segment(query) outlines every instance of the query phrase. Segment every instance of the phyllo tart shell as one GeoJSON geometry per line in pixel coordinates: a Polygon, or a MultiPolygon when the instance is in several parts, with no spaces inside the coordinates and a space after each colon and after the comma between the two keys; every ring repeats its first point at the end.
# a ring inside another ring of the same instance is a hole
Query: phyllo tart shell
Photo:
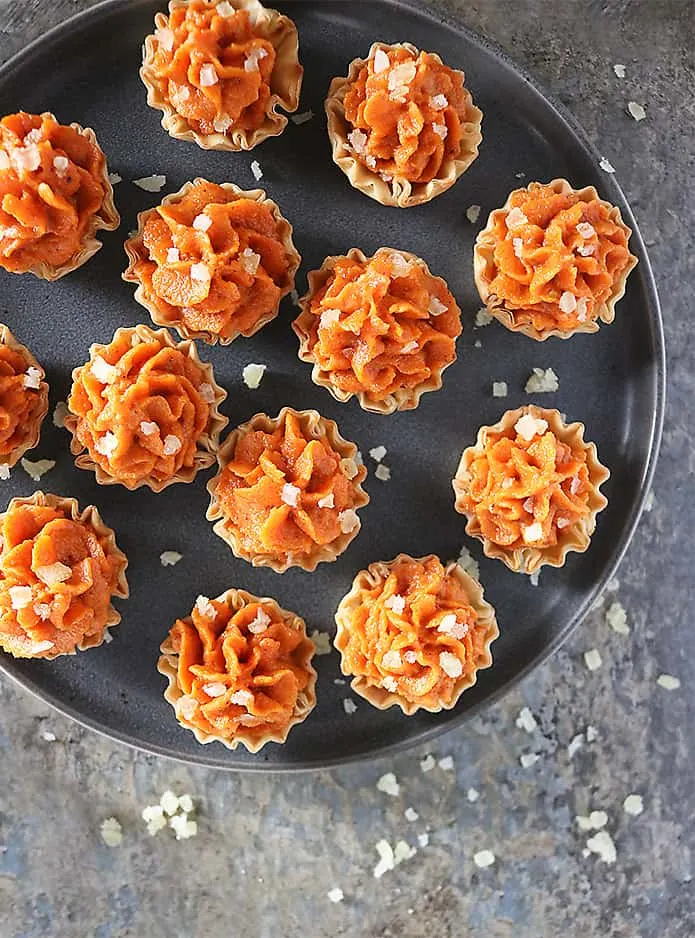
{"type": "Polygon", "coordinates": [[[49,388],[45,378],[45,371],[28,349],[16,339],[8,327],[0,322],[0,466],[13,467],[25,453],[35,447],[39,441],[42,425],[49,406],[48,396],[49,388]]]}

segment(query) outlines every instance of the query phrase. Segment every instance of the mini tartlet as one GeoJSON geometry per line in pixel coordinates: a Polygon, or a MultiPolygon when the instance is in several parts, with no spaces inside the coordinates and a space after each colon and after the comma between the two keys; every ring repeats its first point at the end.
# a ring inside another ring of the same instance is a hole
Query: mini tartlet
{"type": "Polygon", "coordinates": [[[308,273],[309,290],[300,301],[302,311],[292,325],[300,340],[299,359],[313,364],[312,381],[328,389],[337,400],[344,402],[355,396],[364,410],[385,414],[416,408],[422,394],[442,387],[442,372],[456,359],[455,343],[462,330],[460,311],[444,280],[431,274],[425,262],[413,254],[391,248],[380,248],[370,259],[354,247],[344,256],[327,257],[320,269],[308,273]]]}
{"type": "Polygon", "coordinates": [[[292,20],[255,0],[234,0],[223,2],[203,0],[170,0],[167,14],[160,12],[155,15],[156,32],[145,39],[140,76],[147,89],[147,104],[163,112],[162,125],[173,138],[197,143],[201,148],[238,151],[251,149],[269,137],[282,134],[288,119],[277,111],[278,106],[289,112],[297,111],[304,71],[298,60],[298,34],[292,20]]]}
{"type": "Polygon", "coordinates": [[[18,342],[8,327],[0,322],[0,472],[5,472],[38,443],[43,422],[48,410],[48,388],[44,370],[27,348],[18,342]]]}
{"type": "Polygon", "coordinates": [[[75,123],[61,126],[50,112],[37,115],[21,112],[0,119],[0,267],[12,273],[31,273],[45,280],[53,281],[75,270],[92,257],[102,246],[95,236],[100,229],[113,231],[120,225],[120,217],[116,209],[105,157],[92,130],[75,123]]]}
{"type": "Polygon", "coordinates": [[[123,276],[126,281],[138,284],[134,298],[148,310],[155,324],[175,328],[183,338],[198,338],[210,343],[228,344],[240,335],[251,336],[278,315],[281,299],[293,290],[296,272],[301,260],[292,240],[292,226],[282,215],[277,205],[260,189],[245,191],[230,183],[219,185],[197,178],[174,193],[165,197],[160,205],[138,214],[138,231],[124,243],[130,263],[123,276]]]}
{"type": "Polygon", "coordinates": [[[470,92],[464,87],[464,73],[445,66],[437,54],[420,51],[409,43],[391,45],[376,41],[371,47],[367,58],[352,60],[347,76],[332,79],[325,105],[334,161],[347,176],[352,186],[384,205],[404,208],[427,202],[450,188],[477,157],[480,142],[482,113],[473,103],[470,92]]]}
{"type": "Polygon", "coordinates": [[[454,562],[444,566],[434,554],[417,559],[402,553],[392,561],[374,563],[358,573],[349,592],[340,602],[336,615],[337,631],[334,644],[341,656],[341,673],[352,676],[351,689],[381,710],[397,704],[407,716],[421,709],[436,712],[454,707],[463,691],[475,684],[478,670],[492,665],[490,645],[499,635],[494,609],[484,598],[481,585],[454,562]]]}
{"type": "Polygon", "coordinates": [[[127,598],[129,594],[126,576],[127,558],[117,546],[113,530],[105,524],[94,505],[80,511],[77,500],[36,491],[30,498],[13,498],[0,518],[2,545],[0,552],[0,648],[16,657],[51,659],[102,644],[107,636],[107,630],[122,618],[112,605],[112,598],[127,598]]]}
{"type": "Polygon", "coordinates": [[[507,328],[541,341],[553,336],[568,338],[577,333],[595,333],[600,324],[614,321],[616,303],[624,295],[627,277],[638,261],[627,246],[632,230],[623,222],[619,208],[600,198],[592,185],[576,191],[565,179],[556,179],[547,184],[534,182],[511,193],[503,207],[492,212],[485,227],[477,236],[474,251],[474,277],[480,296],[491,314],[507,328]]]}
{"type": "Polygon", "coordinates": [[[218,411],[227,394],[215,381],[212,366],[200,361],[193,341],[174,342],[167,330],[154,331],[143,325],[118,329],[109,345],[92,344],[88,362],[74,370],[65,426],[72,434],[71,448],[77,467],[94,471],[98,484],[121,484],[132,490],[144,485],[157,492],[176,482],[191,482],[199,470],[207,468],[214,463],[220,435],[229,420],[218,411]]]}
{"type": "Polygon", "coordinates": [[[228,545],[235,555],[257,566],[267,566],[281,574],[293,565],[312,572],[320,562],[334,561],[358,534],[361,525],[356,510],[367,504],[370,498],[360,485],[366,476],[366,468],[357,462],[357,446],[342,438],[335,423],[312,410],[297,411],[285,406],[275,419],[260,413],[230,433],[218,450],[219,472],[207,485],[211,498],[207,519],[215,522],[213,529],[228,545]]]}
{"type": "Polygon", "coordinates": [[[291,728],[303,721],[315,706],[316,673],[310,663],[316,649],[307,635],[304,621],[298,616],[281,608],[273,599],[256,597],[243,590],[230,589],[212,601],[200,595],[190,615],[177,621],[162,644],[158,669],[169,681],[164,697],[174,708],[178,722],[193,733],[202,745],[217,740],[232,751],[240,744],[255,753],[268,742],[284,743],[291,728]]]}
{"type": "Polygon", "coordinates": [[[466,533],[481,540],[485,555],[502,560],[512,571],[532,574],[545,564],[562,567],[569,551],[584,552],[589,546],[598,514],[608,502],[599,489],[610,476],[608,469],[599,462],[595,444],[583,441],[584,425],[578,422],[566,424],[559,412],[531,405],[505,414],[496,425],[480,427],[475,445],[464,450],[453,482],[456,511],[467,516],[466,533]]]}

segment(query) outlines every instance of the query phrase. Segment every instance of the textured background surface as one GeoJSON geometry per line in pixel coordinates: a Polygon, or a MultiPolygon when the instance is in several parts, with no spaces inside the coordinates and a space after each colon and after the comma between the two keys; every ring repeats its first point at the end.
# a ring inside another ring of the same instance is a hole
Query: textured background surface
{"type": "MultiPolygon", "coordinates": [[[[201,938],[289,935],[439,938],[475,933],[522,938],[568,934],[681,938],[695,933],[691,853],[695,812],[692,745],[695,700],[685,665],[694,645],[691,618],[692,509],[687,500],[695,459],[688,418],[695,362],[688,315],[695,272],[689,237],[695,214],[685,195],[693,170],[695,20],[688,0],[660,3],[487,0],[479,4],[440,0],[433,5],[500,43],[570,108],[615,166],[647,240],[664,304],[671,373],[664,445],[655,483],[655,507],[644,519],[621,569],[618,596],[626,607],[632,631],[626,638],[611,631],[596,609],[565,648],[514,693],[462,731],[442,738],[433,754],[454,756],[454,771],[419,769],[425,751],[318,775],[249,777],[193,769],[135,754],[61,719],[6,682],[0,685],[0,932],[2,938],[167,936],[201,938]],[[166,788],[191,792],[199,804],[198,838],[178,844],[164,832],[150,839],[138,814],[166,788]],[[586,840],[573,819],[591,809],[605,809],[617,853],[615,866],[582,855],[586,840]],[[427,829],[430,844],[378,881],[372,877],[377,839],[416,841],[427,829]],[[110,851],[99,840],[99,823],[113,814],[124,826],[124,844],[110,851]],[[402,793],[394,798],[375,790],[376,780],[386,771],[396,772],[402,793]],[[531,737],[514,724],[521,705],[530,706],[540,726],[531,737]],[[638,819],[624,813],[621,802],[632,791],[643,795],[645,811],[638,819]],[[591,724],[599,736],[569,757],[567,744],[591,724]],[[682,689],[670,693],[655,685],[662,670],[681,677],[682,689]],[[646,105],[648,119],[637,125],[624,112],[630,98],[646,105]],[[598,647],[604,664],[597,672],[586,671],[581,653],[598,647]],[[488,870],[477,870],[471,857],[485,847],[498,857],[488,870]],[[345,902],[332,906],[325,893],[335,885],[344,889],[345,902]],[[532,750],[542,757],[524,770],[518,756],[532,750]],[[619,82],[611,69],[615,61],[627,65],[627,78],[619,82]],[[404,820],[407,805],[420,812],[417,823],[404,820]],[[465,797],[470,786],[481,792],[475,804],[465,797]]],[[[0,0],[0,55],[4,58],[64,16],[90,4],[81,0],[0,0]]]]}

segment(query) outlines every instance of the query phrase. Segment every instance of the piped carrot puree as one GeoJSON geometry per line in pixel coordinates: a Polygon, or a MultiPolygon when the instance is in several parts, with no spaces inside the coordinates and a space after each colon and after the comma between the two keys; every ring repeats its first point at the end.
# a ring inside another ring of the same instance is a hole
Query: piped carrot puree
{"type": "Polygon", "coordinates": [[[110,557],[106,537],[85,522],[72,520],[63,509],[38,505],[16,505],[5,512],[1,520],[3,546],[0,555],[0,646],[17,657],[50,657],[74,651],[77,645],[94,645],[101,641],[110,611],[110,602],[119,574],[118,564],[110,557]]]}
{"type": "Polygon", "coordinates": [[[210,400],[213,390],[202,368],[181,350],[165,345],[154,334],[151,341],[131,342],[131,334],[125,331],[108,345],[91,347],[90,361],[76,371],[67,407],[78,419],[75,430],[76,437],[87,449],[93,461],[111,476],[126,484],[136,484],[144,479],[159,481],[171,478],[182,468],[193,465],[198,439],[207,427],[210,417],[210,400]]]}
{"type": "Polygon", "coordinates": [[[159,206],[146,213],[138,235],[129,242],[139,258],[130,264],[125,276],[142,284],[146,298],[172,323],[181,322],[193,331],[207,331],[223,338],[238,333],[250,335],[260,320],[276,309],[281,297],[288,289],[289,258],[278,233],[277,222],[268,206],[208,182],[200,182],[177,201],[159,206]]]}
{"type": "Polygon", "coordinates": [[[539,331],[557,328],[569,330],[598,317],[601,306],[610,296],[617,279],[630,261],[626,230],[610,218],[610,208],[599,200],[583,201],[576,192],[556,193],[551,186],[533,184],[527,189],[518,190],[511,194],[509,212],[496,218],[493,230],[497,242],[494,252],[495,274],[489,285],[489,293],[499,298],[517,322],[530,323],[539,331]]]}
{"type": "Polygon", "coordinates": [[[227,526],[233,528],[242,546],[249,552],[285,558],[289,555],[311,555],[316,547],[329,544],[358,526],[354,505],[354,484],[364,479],[365,470],[349,459],[345,469],[341,457],[325,439],[314,439],[304,433],[298,415],[287,410],[277,428],[270,433],[259,430],[251,430],[238,441],[231,460],[224,468],[218,480],[216,491],[227,526]]]}
{"type": "Polygon", "coordinates": [[[476,663],[484,649],[488,631],[477,626],[478,619],[461,582],[444,568],[438,559],[433,556],[420,561],[400,557],[391,565],[388,576],[373,586],[363,588],[359,605],[352,609],[347,644],[343,652],[343,670],[364,677],[372,684],[423,706],[434,706],[451,703],[464,678],[469,678],[476,670],[476,663]]]}
{"type": "Polygon", "coordinates": [[[379,251],[374,257],[363,263],[355,259],[341,258],[325,283],[311,300],[309,312],[313,318],[307,324],[305,316],[299,317],[310,329],[309,347],[320,369],[330,374],[332,383],[341,390],[352,393],[365,392],[373,401],[382,401],[396,391],[415,387],[427,381],[455,359],[455,340],[461,332],[460,311],[453,297],[442,280],[429,274],[422,264],[407,260],[397,252],[379,251]]]}
{"type": "Polygon", "coordinates": [[[474,458],[468,469],[466,493],[459,499],[463,512],[478,519],[483,535],[495,544],[509,548],[534,547],[543,548],[557,543],[558,533],[589,513],[588,499],[591,488],[584,450],[576,451],[556,437],[545,420],[526,415],[506,432],[491,433],[484,451],[474,458]]]}
{"type": "Polygon", "coordinates": [[[464,91],[462,74],[441,63],[431,53],[421,52],[416,55],[404,48],[394,47],[387,50],[378,50],[365,64],[347,90],[344,101],[345,117],[352,129],[347,139],[359,160],[373,170],[385,177],[408,180],[412,183],[427,183],[437,176],[443,163],[459,155],[463,136],[462,124],[469,121],[467,95],[464,91]]]}
{"type": "Polygon", "coordinates": [[[0,462],[4,461],[16,450],[34,436],[37,422],[45,402],[46,394],[44,389],[27,386],[29,363],[21,351],[0,343],[0,462]]]}
{"type": "Polygon", "coordinates": [[[100,148],[72,127],[60,125],[49,115],[34,115],[19,111],[0,120],[0,265],[10,272],[23,273],[43,262],[56,267],[64,264],[79,252],[85,232],[93,215],[101,208],[106,191],[103,177],[105,158],[100,148]]]}
{"type": "Polygon", "coordinates": [[[222,133],[234,128],[254,130],[264,122],[271,92],[270,83],[276,57],[275,49],[270,41],[255,34],[249,14],[246,10],[234,10],[227,4],[192,0],[187,5],[170,11],[167,25],[156,30],[157,48],[150,65],[171,105],[191,127],[203,135],[222,133]]]}
{"type": "Polygon", "coordinates": [[[184,696],[178,699],[176,708],[178,720],[185,725],[230,741],[242,727],[246,736],[265,737],[268,731],[285,728],[295,714],[299,695],[308,688],[312,673],[309,664],[314,648],[303,627],[293,627],[281,617],[275,604],[251,601],[236,611],[225,602],[200,597],[190,616],[175,623],[170,633],[171,645],[178,656],[177,669],[179,684],[184,696]]]}

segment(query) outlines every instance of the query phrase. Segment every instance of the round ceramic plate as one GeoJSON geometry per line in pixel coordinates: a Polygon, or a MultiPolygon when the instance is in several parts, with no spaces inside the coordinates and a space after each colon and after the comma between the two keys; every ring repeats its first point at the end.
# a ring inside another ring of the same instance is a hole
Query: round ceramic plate
{"type": "Polygon", "coordinates": [[[113,171],[123,176],[114,193],[123,220],[119,231],[101,236],[105,247],[81,269],[55,284],[0,272],[0,317],[47,369],[52,405],[67,396],[72,368],[85,360],[91,342],[108,342],[116,328],[149,320],[120,276],[126,262],[122,244],[138,213],[197,175],[254,188],[251,161],[260,162],[263,186],[292,223],[303,262],[298,288],[325,257],[358,246],[368,254],[383,245],[414,251],[448,282],[463,311],[464,331],[442,390],[424,396],[417,410],[385,417],[364,413],[354,401],[342,405],[310,381],[310,367],[296,358],[297,341],[289,325],[296,312],[287,298],[277,319],[250,340],[240,338],[227,348],[198,347],[230,394],[223,408],[234,427],[261,410],[273,415],[284,405],[317,408],[366,454],[371,504],[361,512],[362,532],[342,557],[310,574],[294,569],[281,576],[237,560],[205,519],[207,473],[157,494],[96,485],[93,474],[74,467],[67,434],[48,420],[34,457],[58,460],[38,486],[18,466],[3,487],[3,500],[41,488],[97,505],[129,557],[130,599],[118,605],[124,616],[109,645],[51,662],[0,659],[2,670],[63,712],[103,733],[151,752],[224,768],[291,769],[325,766],[408,746],[462,723],[546,658],[578,624],[619,562],[637,522],[654,465],[663,411],[664,353],[658,301],[645,249],[615,178],[599,168],[599,157],[573,123],[514,65],[478,37],[403,3],[302,0],[277,3],[297,24],[305,73],[300,111],[313,109],[314,118],[245,154],[212,153],[172,139],[163,131],[138,76],[142,42],[163,2],[121,0],[96,6],[43,37],[0,70],[0,112],[52,110],[62,122],[93,126],[113,171]],[[337,652],[316,658],[318,706],[281,747],[271,743],[255,756],[214,743],[203,747],[176,722],[156,666],[159,644],[176,618],[188,614],[198,593],[214,597],[232,585],[273,597],[305,618],[309,628],[334,632],[334,610],[359,569],[402,552],[456,558],[464,542],[478,560],[486,596],[496,607],[501,635],[493,647],[494,663],[450,712],[404,717],[396,707],[382,713],[355,696],[340,678],[337,652]],[[634,233],[630,244],[640,261],[617,308],[616,322],[594,334],[539,344],[496,325],[474,329],[478,300],[471,269],[475,232],[515,186],[562,176],[578,187],[594,184],[602,196],[619,205],[634,233]],[[454,512],[451,481],[462,449],[473,442],[479,425],[494,423],[505,409],[531,402],[523,387],[533,367],[552,367],[561,379],[559,391],[534,400],[582,421],[613,476],[604,489],[609,500],[587,554],[570,555],[563,570],[543,569],[537,588],[499,562],[483,558],[478,542],[465,537],[465,519],[454,512]],[[484,113],[481,155],[451,190],[427,205],[406,210],[385,208],[353,189],[331,159],[322,102],[332,76],[339,75],[376,40],[412,42],[464,70],[475,100],[484,113]],[[242,368],[251,361],[268,365],[260,389],[251,392],[242,383],[242,368]],[[379,482],[367,452],[383,443],[392,480],[379,482]],[[162,195],[144,192],[131,181],[154,173],[167,175],[162,195]],[[163,550],[180,550],[184,559],[173,568],[163,568],[158,557],[163,550]],[[502,400],[491,397],[492,380],[506,380],[510,396],[502,400]],[[471,203],[483,206],[477,225],[465,218],[471,203]],[[343,702],[352,697],[358,709],[348,716],[343,702]]]}

